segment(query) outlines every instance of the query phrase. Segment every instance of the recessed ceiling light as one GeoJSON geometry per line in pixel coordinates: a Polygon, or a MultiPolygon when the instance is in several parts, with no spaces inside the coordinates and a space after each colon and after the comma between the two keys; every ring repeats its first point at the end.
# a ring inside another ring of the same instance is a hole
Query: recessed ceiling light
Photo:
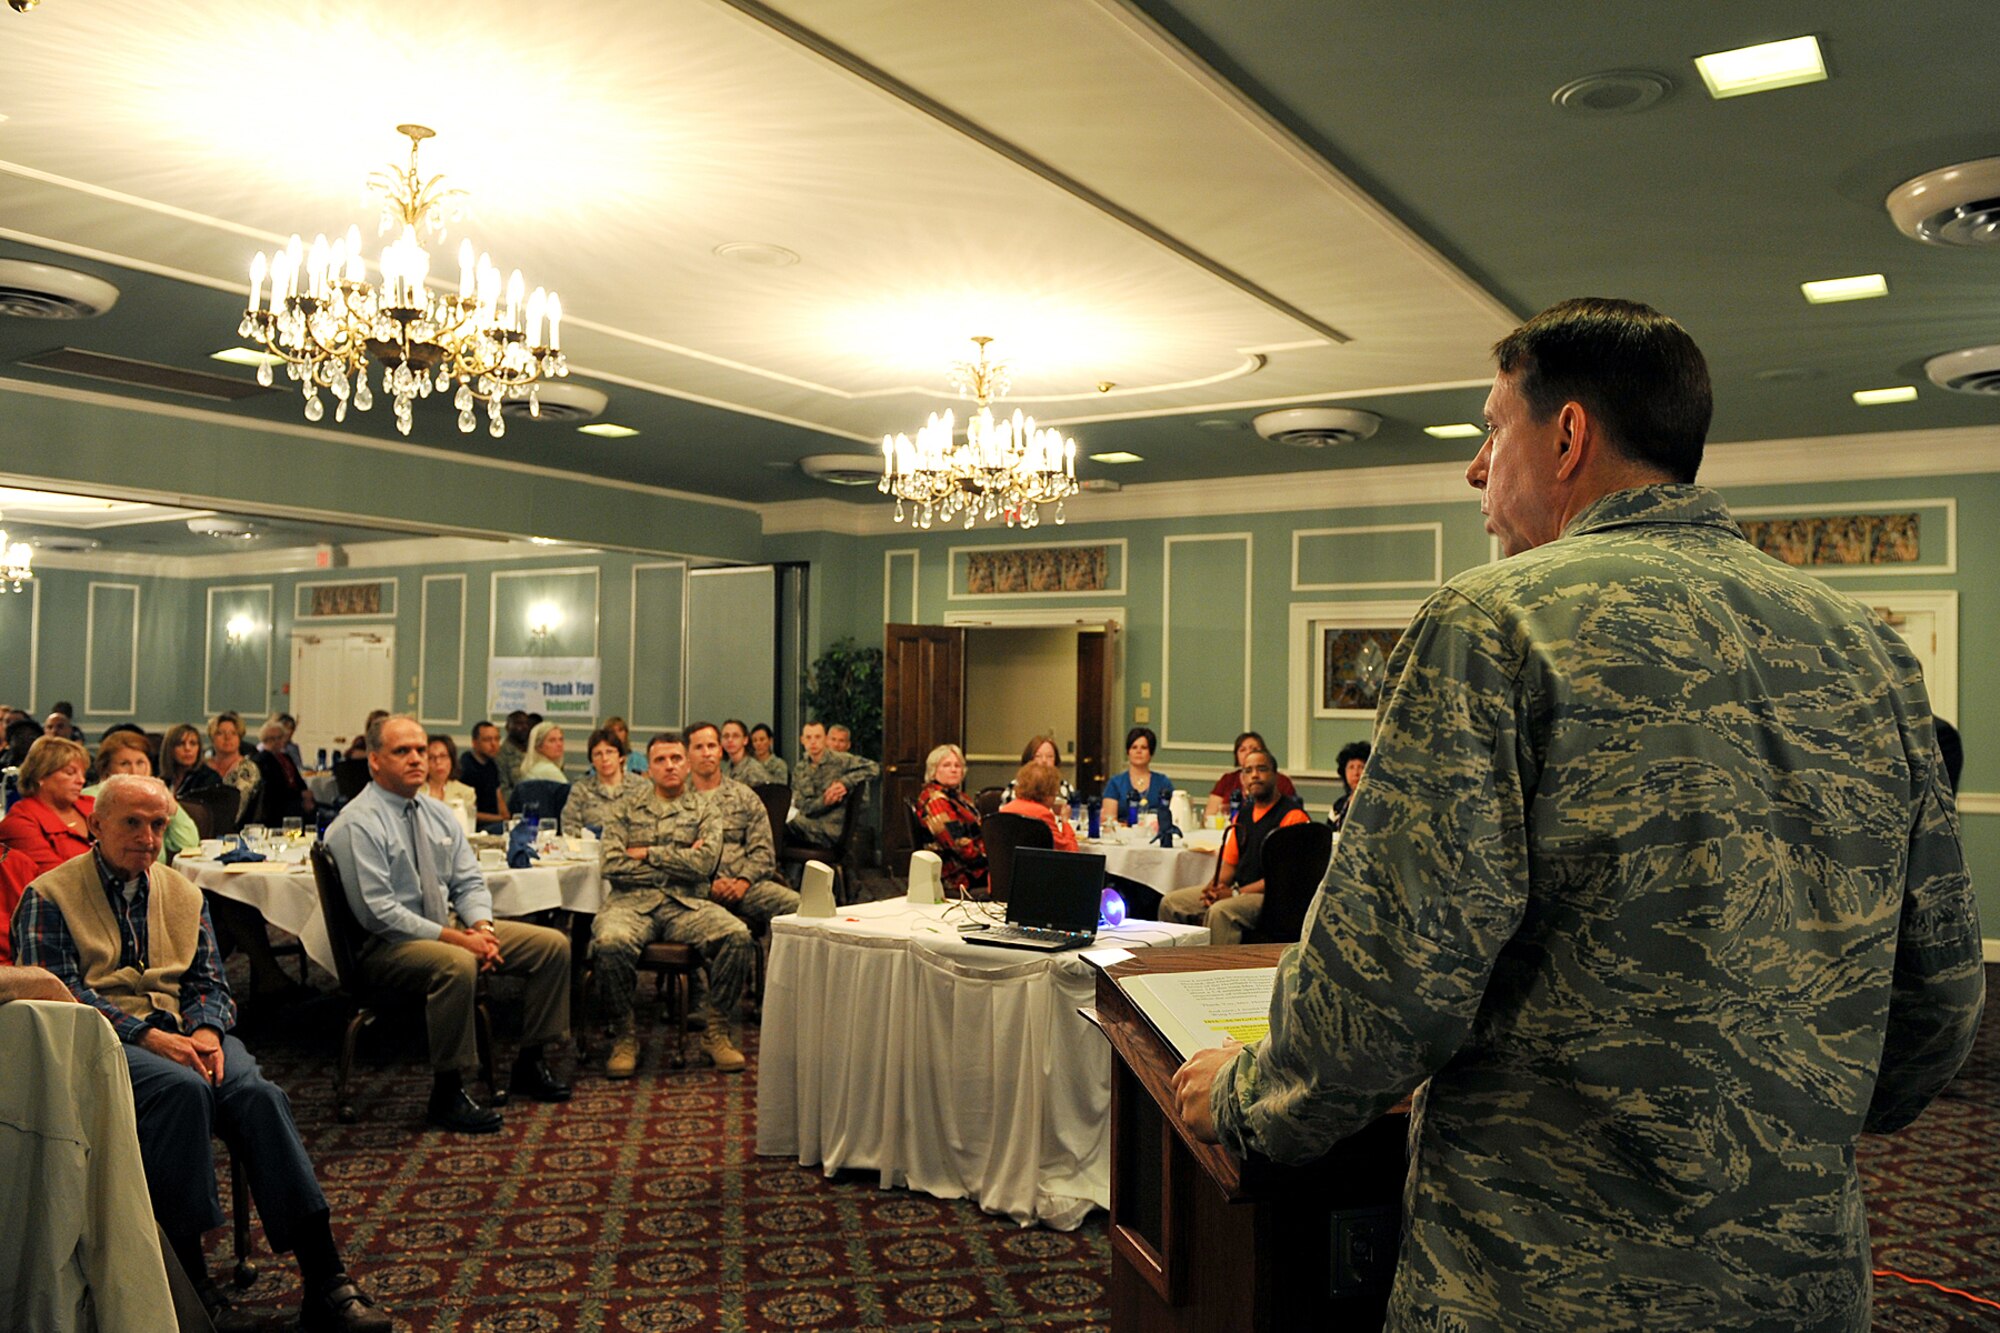
{"type": "Polygon", "coordinates": [[[1425,433],[1437,439],[1461,439],[1483,437],[1486,433],[1483,427],[1472,423],[1452,423],[1424,427],[1425,433]]]}
{"type": "Polygon", "coordinates": [[[726,242],[713,247],[713,252],[716,256],[755,266],[772,267],[785,267],[798,264],[801,258],[797,253],[785,247],[774,244],[754,242],[726,242]]]}
{"type": "Polygon", "coordinates": [[[539,546],[550,546],[558,544],[558,540],[540,536],[531,536],[528,540],[531,544],[539,546]]]}
{"type": "Polygon", "coordinates": [[[245,347],[233,347],[221,350],[211,354],[211,359],[231,364],[250,367],[269,365],[274,366],[283,364],[283,358],[271,353],[245,347]]]}
{"type": "Polygon", "coordinates": [[[636,429],[613,423],[600,422],[578,427],[579,433],[605,438],[617,439],[631,437],[640,433],[636,429]]]}
{"type": "Polygon", "coordinates": [[[1866,406],[1892,404],[1917,400],[1918,392],[1915,386],[1904,385],[1885,388],[1857,391],[1851,396],[1856,404],[1866,406]]]}
{"type": "Polygon", "coordinates": [[[1242,431],[1248,428],[1249,424],[1246,420],[1223,417],[1200,419],[1195,424],[1202,429],[1220,432],[1242,431]]]}
{"type": "Polygon", "coordinates": [[[1711,95],[1717,100],[1824,80],[1827,76],[1817,37],[1809,35],[1699,56],[1694,62],[1711,95]]]}
{"type": "Polygon", "coordinates": [[[1801,282],[1801,291],[1809,303],[1818,304],[1831,303],[1885,296],[1888,290],[1885,277],[1879,273],[1833,279],[1801,282]]]}
{"type": "Polygon", "coordinates": [[[1113,451],[1088,455],[1091,461],[1108,464],[1129,464],[1143,461],[1143,457],[1128,451],[1113,451]]]}

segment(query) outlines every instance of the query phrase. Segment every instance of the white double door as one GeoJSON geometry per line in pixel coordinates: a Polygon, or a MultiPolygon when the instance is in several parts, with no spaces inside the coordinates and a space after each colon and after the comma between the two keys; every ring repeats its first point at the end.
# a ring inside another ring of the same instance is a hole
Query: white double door
{"type": "Polygon", "coordinates": [[[374,708],[396,709],[393,626],[350,629],[298,631],[292,635],[290,712],[300,720],[295,739],[309,766],[323,747],[333,756],[344,753],[374,708]]]}

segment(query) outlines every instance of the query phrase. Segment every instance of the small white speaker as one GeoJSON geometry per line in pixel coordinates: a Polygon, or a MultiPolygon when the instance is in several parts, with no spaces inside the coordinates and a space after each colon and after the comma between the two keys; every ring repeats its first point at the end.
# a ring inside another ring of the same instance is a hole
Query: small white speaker
{"type": "Polygon", "coordinates": [[[908,876],[908,901],[913,904],[939,904],[942,900],[941,859],[934,851],[920,850],[912,853],[908,876]]]}
{"type": "Polygon", "coordinates": [[[810,918],[827,918],[835,914],[833,867],[823,862],[813,861],[805,864],[802,874],[800,916],[810,918]]]}

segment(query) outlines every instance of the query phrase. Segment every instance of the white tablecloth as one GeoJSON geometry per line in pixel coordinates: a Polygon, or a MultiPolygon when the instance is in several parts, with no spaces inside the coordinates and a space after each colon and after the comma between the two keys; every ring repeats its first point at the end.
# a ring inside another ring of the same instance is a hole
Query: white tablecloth
{"type": "Polygon", "coordinates": [[[1128,845],[1101,840],[1085,839],[1080,841],[1080,850],[1105,855],[1107,872],[1145,884],[1162,894],[1183,888],[1206,886],[1215,872],[1218,853],[1185,846],[1165,848],[1150,844],[1128,845]]]}
{"type": "MultiPolygon", "coordinates": [[[[322,918],[315,884],[309,867],[262,863],[257,871],[231,872],[219,862],[182,855],[174,866],[204,889],[255,907],[267,921],[299,937],[311,961],[330,973],[334,970],[333,956],[322,918]]],[[[598,861],[546,861],[524,870],[482,868],[497,917],[519,917],[558,907],[594,915],[601,906],[604,889],[598,861]]]]}
{"type": "MultiPolygon", "coordinates": [[[[825,920],[784,916],[773,921],[758,1072],[757,1151],[764,1156],[796,1156],[802,1165],[879,1171],[883,1187],[907,1186],[941,1198],[974,1198],[986,1211],[1068,1231],[1109,1202],[1111,1053],[1105,1040],[1076,1011],[1093,1003],[1095,970],[1072,950],[1050,955],[966,943],[955,928],[962,906],[915,906],[901,899],[852,906],[825,920]]],[[[1139,921],[1099,935],[1098,947],[1206,944],[1204,928],[1139,921]]]]}

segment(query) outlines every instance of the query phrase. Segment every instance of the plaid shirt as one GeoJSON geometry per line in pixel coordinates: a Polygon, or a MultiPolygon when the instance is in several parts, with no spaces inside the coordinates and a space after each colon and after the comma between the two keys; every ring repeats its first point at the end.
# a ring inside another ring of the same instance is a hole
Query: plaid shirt
{"type": "MultiPolygon", "coordinates": [[[[219,955],[205,902],[201,909],[201,930],[192,962],[180,979],[181,1020],[177,1029],[170,1013],[156,1010],[146,1018],[134,1018],[84,982],[77,946],[63,915],[31,886],[22,898],[11,924],[16,964],[43,967],[60,979],[77,999],[105,1014],[123,1042],[136,1044],[150,1026],[187,1036],[204,1025],[224,1034],[235,1026],[236,1006],[219,965],[219,955]]],[[[125,881],[93,849],[92,856],[121,935],[120,965],[144,968],[148,961],[148,909],[150,877],[140,877],[128,900],[125,881]]]]}

